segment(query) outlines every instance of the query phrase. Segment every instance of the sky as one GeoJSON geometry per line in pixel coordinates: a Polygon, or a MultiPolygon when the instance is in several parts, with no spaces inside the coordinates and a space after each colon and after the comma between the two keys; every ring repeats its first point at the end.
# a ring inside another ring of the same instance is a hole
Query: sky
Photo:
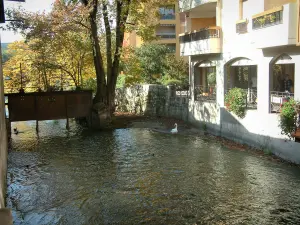
{"type": "MultiPolygon", "coordinates": [[[[21,3],[4,1],[4,4],[6,9],[10,7],[18,7],[19,5],[26,9],[28,11],[36,12],[37,11],[50,11],[53,3],[54,3],[55,0],[26,0],[26,2],[25,3],[21,3]]],[[[6,31],[0,31],[1,38],[1,42],[4,43],[10,43],[22,39],[22,37],[20,34],[12,32],[6,31]]]]}

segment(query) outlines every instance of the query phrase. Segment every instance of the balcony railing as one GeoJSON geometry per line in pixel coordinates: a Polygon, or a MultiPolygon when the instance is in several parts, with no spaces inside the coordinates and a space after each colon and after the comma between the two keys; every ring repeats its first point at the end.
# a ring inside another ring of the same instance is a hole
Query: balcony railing
{"type": "Polygon", "coordinates": [[[203,40],[213,38],[220,38],[220,28],[218,27],[207,27],[209,28],[204,28],[199,31],[186,34],[183,35],[179,37],[180,43],[185,43],[195,41],[203,40]]]}
{"type": "Polygon", "coordinates": [[[243,21],[238,21],[236,24],[236,33],[240,34],[247,33],[248,31],[247,29],[248,25],[248,21],[246,20],[241,20],[243,21]]]}
{"type": "Polygon", "coordinates": [[[197,85],[196,85],[194,89],[194,93],[195,101],[216,101],[216,90],[217,90],[216,86],[197,85]]]}
{"type": "Polygon", "coordinates": [[[161,14],[160,16],[160,20],[175,20],[176,16],[173,14],[161,14]]]}
{"type": "Polygon", "coordinates": [[[162,39],[176,39],[176,34],[174,33],[175,34],[165,33],[167,34],[159,33],[161,34],[156,34],[156,37],[162,39]]]}
{"type": "Polygon", "coordinates": [[[286,102],[290,99],[294,98],[294,94],[289,92],[285,92],[271,91],[270,94],[271,99],[270,100],[271,108],[271,112],[278,113],[279,113],[281,108],[282,104],[286,102]]]}
{"type": "Polygon", "coordinates": [[[259,29],[275,25],[280,24],[283,22],[283,7],[277,7],[277,8],[270,10],[260,14],[258,14],[252,17],[252,26],[253,30],[258,29],[259,29]]]}

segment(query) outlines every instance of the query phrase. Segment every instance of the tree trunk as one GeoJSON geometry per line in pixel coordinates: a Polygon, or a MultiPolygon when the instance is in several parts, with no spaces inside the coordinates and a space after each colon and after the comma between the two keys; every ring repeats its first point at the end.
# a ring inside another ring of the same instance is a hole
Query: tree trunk
{"type": "Polygon", "coordinates": [[[93,56],[96,73],[97,81],[97,87],[96,94],[94,98],[94,104],[97,103],[102,103],[106,104],[106,90],[105,77],[105,73],[103,65],[103,61],[100,49],[100,46],[98,38],[98,30],[96,22],[97,18],[98,2],[98,0],[93,0],[93,9],[90,15],[91,35],[92,44],[93,50],[93,56]]]}

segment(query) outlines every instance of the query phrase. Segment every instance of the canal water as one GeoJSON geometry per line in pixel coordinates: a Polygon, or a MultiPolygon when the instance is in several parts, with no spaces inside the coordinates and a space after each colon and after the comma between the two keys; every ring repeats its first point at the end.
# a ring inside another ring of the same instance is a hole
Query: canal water
{"type": "Polygon", "coordinates": [[[35,132],[35,123],[18,123],[12,125],[18,127],[20,133],[12,137],[8,168],[8,192],[7,201],[8,207],[12,208],[15,224],[37,225],[52,224],[59,225],[68,224],[72,225],[115,224],[121,225],[148,224],[158,225],[163,224],[261,224],[300,224],[300,169],[276,162],[248,153],[225,148],[211,138],[174,135],[154,133],[142,128],[121,129],[105,132],[91,132],[72,123],[70,132],[65,131],[65,121],[48,121],[40,123],[40,132],[38,137],[35,132]]]}

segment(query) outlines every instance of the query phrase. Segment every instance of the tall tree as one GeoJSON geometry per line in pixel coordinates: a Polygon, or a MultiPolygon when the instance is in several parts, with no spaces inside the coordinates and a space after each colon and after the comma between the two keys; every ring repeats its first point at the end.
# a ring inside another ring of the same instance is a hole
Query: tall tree
{"type": "MultiPolygon", "coordinates": [[[[120,65],[120,56],[121,56],[125,32],[130,32],[133,30],[144,39],[152,39],[155,37],[149,34],[154,33],[154,29],[158,21],[158,8],[161,4],[161,0],[57,0],[50,16],[47,20],[52,23],[36,22],[38,16],[44,17],[45,15],[32,14],[22,11],[13,11],[9,14],[19,21],[12,23],[14,29],[21,29],[28,39],[33,36],[51,37],[55,38],[57,34],[57,30],[70,30],[74,28],[79,29],[80,32],[84,32],[90,36],[91,45],[95,70],[97,81],[97,89],[94,102],[98,107],[105,110],[111,115],[114,103],[115,91],[120,65]]],[[[163,4],[175,3],[175,0],[166,0],[163,4]]]]}

